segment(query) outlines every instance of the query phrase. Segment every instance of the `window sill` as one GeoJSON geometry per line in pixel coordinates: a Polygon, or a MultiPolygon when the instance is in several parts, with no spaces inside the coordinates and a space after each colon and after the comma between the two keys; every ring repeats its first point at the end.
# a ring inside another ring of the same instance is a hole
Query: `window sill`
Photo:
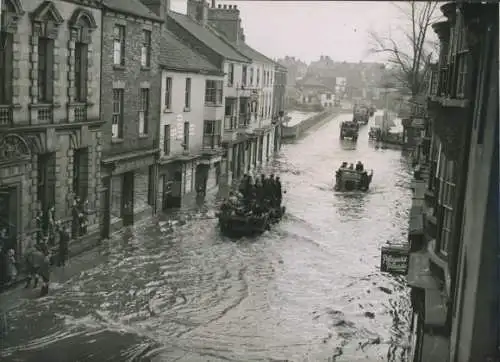
{"type": "Polygon", "coordinates": [[[60,108],[62,106],[58,103],[33,103],[28,105],[30,109],[35,109],[48,108],[50,107],[54,109],[56,108],[60,108]]]}
{"type": "Polygon", "coordinates": [[[163,111],[163,113],[173,113],[173,111],[171,109],[167,108],[166,107],[163,111]]]}
{"type": "Polygon", "coordinates": [[[141,66],[141,71],[151,71],[151,67],[149,66],[141,66]]]}
{"type": "Polygon", "coordinates": [[[120,138],[112,138],[111,141],[112,144],[120,144],[124,142],[124,139],[120,138]]]}
{"type": "Polygon", "coordinates": [[[141,134],[137,137],[140,139],[145,139],[149,137],[149,135],[147,134],[141,134]]]}
{"type": "Polygon", "coordinates": [[[125,65],[118,65],[114,64],[113,67],[114,70],[123,70],[123,72],[126,68],[125,65]]]}
{"type": "Polygon", "coordinates": [[[218,104],[220,103],[205,103],[205,107],[222,107],[223,105],[222,103],[218,104]]]}
{"type": "Polygon", "coordinates": [[[189,107],[184,107],[183,112],[191,112],[191,108],[189,107]]]}
{"type": "Polygon", "coordinates": [[[20,109],[22,108],[21,104],[0,104],[0,108],[4,109],[8,108],[9,109],[20,109]]]}

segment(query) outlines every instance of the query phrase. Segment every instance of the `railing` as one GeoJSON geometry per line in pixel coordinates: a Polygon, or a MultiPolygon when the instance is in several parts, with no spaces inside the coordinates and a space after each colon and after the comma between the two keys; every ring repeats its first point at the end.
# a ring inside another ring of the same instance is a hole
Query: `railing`
{"type": "Polygon", "coordinates": [[[10,105],[0,105],[0,126],[9,126],[12,124],[13,118],[12,109],[10,105]]]}
{"type": "Polygon", "coordinates": [[[204,149],[215,149],[220,147],[221,145],[221,136],[219,135],[204,135],[203,137],[203,141],[202,145],[204,149]]]}
{"type": "Polygon", "coordinates": [[[53,121],[53,111],[52,106],[40,106],[38,109],[38,122],[41,123],[52,123],[53,121]]]}
{"type": "Polygon", "coordinates": [[[74,118],[75,122],[83,122],[87,121],[87,106],[85,105],[79,105],[74,107],[74,118]]]}

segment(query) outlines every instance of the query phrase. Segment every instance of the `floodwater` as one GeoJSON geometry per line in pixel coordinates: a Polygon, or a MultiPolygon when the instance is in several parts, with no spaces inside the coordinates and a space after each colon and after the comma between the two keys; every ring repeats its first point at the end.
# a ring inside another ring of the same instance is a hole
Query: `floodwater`
{"type": "Polygon", "coordinates": [[[211,204],[196,211],[180,212],[170,218],[175,223],[166,223],[167,217],[142,223],[115,236],[103,246],[71,261],[65,270],[56,270],[50,296],[39,299],[33,297],[34,291],[19,289],[0,296],[7,305],[8,333],[1,341],[0,361],[99,361],[318,361],[402,361],[408,348],[409,292],[402,280],[379,271],[381,244],[406,238],[408,213],[411,199],[409,165],[400,150],[375,149],[369,145],[367,133],[370,125],[363,127],[357,145],[339,140],[339,121],[351,118],[350,113],[335,117],[293,144],[286,144],[270,169],[281,175],[286,190],[285,201],[288,213],[282,222],[259,238],[232,241],[219,234],[211,204]],[[333,172],[343,160],[351,162],[362,160],[367,168],[374,168],[371,190],[364,194],[340,194],[333,191],[333,172]]]}
{"type": "Polygon", "coordinates": [[[286,126],[291,127],[296,125],[303,121],[320,113],[321,112],[311,112],[295,111],[291,111],[287,113],[287,116],[291,118],[290,119],[286,124],[286,126]]]}

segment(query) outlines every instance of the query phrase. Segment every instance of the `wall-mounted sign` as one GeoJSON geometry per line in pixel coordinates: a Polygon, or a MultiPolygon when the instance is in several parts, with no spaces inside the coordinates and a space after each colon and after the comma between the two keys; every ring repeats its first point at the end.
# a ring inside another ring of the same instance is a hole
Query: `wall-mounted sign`
{"type": "Polygon", "coordinates": [[[396,245],[386,245],[381,248],[381,264],[380,268],[382,272],[386,272],[398,274],[406,274],[408,266],[409,258],[409,251],[406,246],[396,245]]]}
{"type": "Polygon", "coordinates": [[[185,120],[183,118],[182,114],[180,114],[176,116],[176,131],[175,140],[179,141],[183,140],[184,134],[184,124],[185,120]]]}
{"type": "Polygon", "coordinates": [[[189,127],[189,135],[191,136],[195,136],[195,125],[191,124],[189,127]]]}

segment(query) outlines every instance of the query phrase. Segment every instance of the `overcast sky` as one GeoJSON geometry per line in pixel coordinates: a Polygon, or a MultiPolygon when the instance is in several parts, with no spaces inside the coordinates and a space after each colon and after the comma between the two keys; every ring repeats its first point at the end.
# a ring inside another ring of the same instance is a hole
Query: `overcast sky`
{"type": "MultiPolygon", "coordinates": [[[[307,62],[318,59],[320,55],[329,55],[334,61],[348,61],[352,62],[367,61],[384,61],[386,56],[370,54],[369,50],[372,43],[368,34],[370,30],[374,30],[383,35],[392,34],[393,38],[402,38],[400,30],[406,19],[393,3],[385,2],[294,1],[225,1],[217,0],[216,4],[236,4],[240,10],[247,43],[269,57],[276,58],[288,55],[295,56],[307,62]]],[[[186,13],[186,0],[171,0],[171,10],[186,13]]]]}

